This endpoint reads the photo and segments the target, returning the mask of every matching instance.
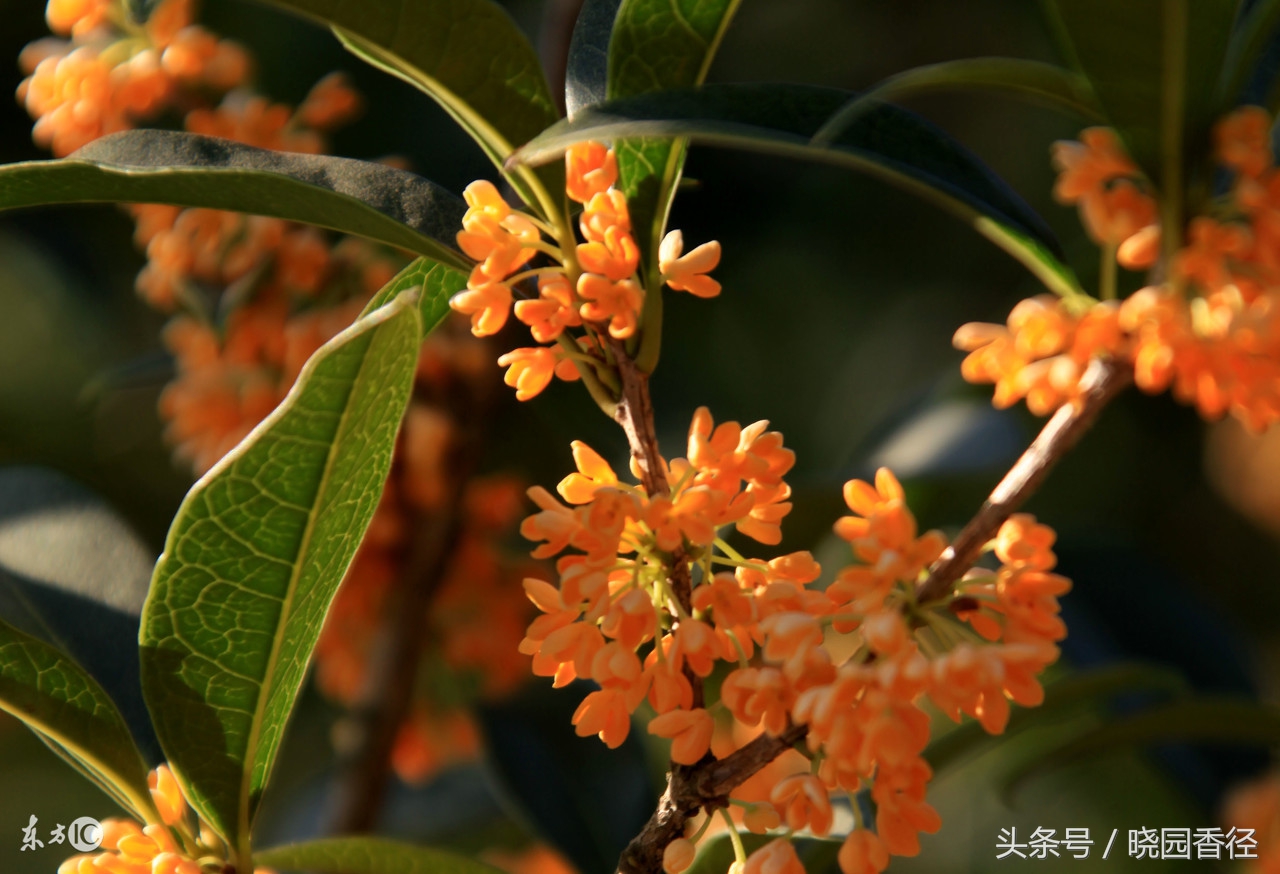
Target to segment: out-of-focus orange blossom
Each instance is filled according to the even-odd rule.
[[[135,285],[142,300],[171,317],[161,337],[174,358],[176,374],[159,397],[166,437],[179,460],[201,474],[235,446],[284,399],[310,355],[353,321],[368,300],[408,262],[402,254],[359,238],[338,236],[283,220],[205,209],[137,203],[128,207],[136,222],[135,241],[148,257]],[[326,133],[358,116],[363,101],[340,72],[322,78],[297,108],[272,102],[248,86],[253,63],[248,50],[194,23],[194,4],[188,0],[162,0],[145,26],[134,25],[118,0],[50,0],[46,15],[58,36],[30,44],[19,60],[26,75],[16,96],[36,120],[33,139],[61,157],[103,135],[131,129],[177,111],[187,130],[267,149],[320,154],[328,149]],[[450,465],[460,439],[447,398],[484,389],[493,352],[452,323],[434,333],[421,353],[414,396],[397,447],[392,476],[366,539],[346,576],[316,651],[316,677],[322,692],[340,703],[355,703],[369,680],[370,648],[390,623],[394,588],[402,586],[408,547],[419,517],[438,511],[452,491]],[[531,572],[526,561],[507,557],[500,547],[522,509],[519,485],[500,477],[469,483],[463,492],[461,533],[422,624],[433,644],[422,653],[423,671],[447,669],[467,679],[457,686],[488,697],[509,691],[527,672],[527,659],[516,651],[529,611],[518,595],[520,580]],[[392,764],[403,779],[422,782],[450,762],[475,756],[479,741],[463,695],[438,704],[425,689],[419,692],[394,746]]]
[[[1184,240],[1162,272],[1166,275],[1123,300],[1080,301],[1041,296],[1018,303],[1004,325],[971,323],[956,331],[955,346],[969,353],[961,368],[967,381],[995,383],[994,405],[1005,408],[1024,398],[1032,412],[1042,416],[1077,398],[1086,363],[1097,356],[1113,359],[1132,369],[1137,387],[1151,394],[1171,390],[1179,401],[1195,406],[1202,416],[1212,420],[1229,413],[1254,431],[1261,431],[1280,418],[1280,178],[1266,134],[1272,121],[1263,109],[1249,105],[1221,119],[1215,130],[1216,158],[1232,178],[1231,190],[1204,215],[1192,217]],[[1104,249],[1104,274],[1118,266],[1145,271],[1155,266],[1161,247],[1158,203],[1151,184],[1127,155],[1114,131],[1100,127],[1083,131],[1080,142],[1057,143],[1053,156],[1060,173],[1055,193],[1061,202],[1078,204],[1087,234]]]

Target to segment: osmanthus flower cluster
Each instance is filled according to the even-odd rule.
[[[781,523],[793,507],[787,477],[796,457],[766,422],[716,424],[706,407],[694,414],[683,459],[658,455],[644,376],[623,361],[643,304],[625,199],[616,188],[616,161],[610,148],[585,142],[566,153],[567,195],[584,206],[578,223],[585,242],[512,207],[489,182],[472,183],[459,246],[477,261],[467,288],[451,304],[471,316],[473,333],[491,335],[506,325],[511,309],[544,346],[517,350],[499,359],[522,400],[540,393],[553,377],[592,373],[620,396],[618,418],[629,435],[633,484],[582,441],[571,444],[577,470],[558,483],[558,497],[538,486],[528,492],[538,510],[520,525],[536,559],[555,559],[557,582],[526,578],[525,592],[542,614],[529,625],[519,651],[532,656],[532,671],[561,687],[580,677],[596,684],[571,718],[577,733],[617,747],[630,735],[633,715],[645,701],[653,711],[647,732],[670,741],[672,763],[687,768],[730,757],[762,734],[778,737],[803,727],[808,758],[788,750],[740,775],[728,798],[749,830],[779,835],[748,857],[738,841],[736,870],[751,874],[798,874],[802,869],[788,837],[802,830],[824,838],[836,827],[834,797],[869,794],[876,822],[863,822],[856,803],[838,858],[845,874],[882,871],[892,856],[919,853],[919,833],[936,831],[941,821],[924,797],[932,772],[922,757],[931,729],[927,701],[955,720],[968,713],[994,734],[1004,730],[1012,701],[1033,706],[1043,698],[1037,675],[1058,657],[1057,641],[1066,635],[1056,600],[1071,584],[1053,573],[1053,531],[1020,514],[1005,522],[993,544],[999,568],[967,574],[950,593],[921,604],[916,589],[948,544],[939,532],[920,534],[897,479],[882,469],[874,485],[855,480],[844,487],[852,514],[835,524],[858,560],[820,589],[821,568],[808,551],[759,558],[743,555],[726,540],[731,531],[766,547],[781,543]],[[720,293],[719,283],[704,274],[719,262],[719,244],[708,243],[685,255],[679,231],[670,233],[658,253],[663,283],[706,298]],[[686,869],[724,797],[704,802],[702,824],[694,834],[661,838],[662,865],[669,874]],[[835,639],[852,640],[851,656],[836,657]],[[538,296],[516,297],[526,281],[537,281]],[[640,410],[620,409],[640,397]]]
[[[1216,159],[1231,183],[1230,191],[1189,222],[1186,239],[1177,241],[1158,281],[1121,300],[1115,300],[1115,267],[1144,271],[1156,264],[1162,245],[1157,195],[1111,129],[1095,128],[1084,131],[1079,142],[1058,143],[1053,156],[1060,173],[1055,193],[1063,203],[1077,203],[1086,231],[1103,249],[1102,300],[1038,297],[1018,303],[1004,325],[972,323],[956,332],[955,345],[970,353],[962,365],[966,380],[995,383],[994,403],[1001,408],[1025,398],[1031,411],[1043,415],[1078,397],[1084,368],[1092,358],[1109,358],[1132,370],[1135,383],[1147,393],[1171,390],[1178,400],[1193,405],[1209,420],[1229,412],[1252,430],[1262,430],[1280,418],[1280,226],[1280,178],[1270,146],[1271,117],[1259,107],[1244,107],[1223,118],[1215,129]]]
[[[732,421],[715,427],[703,408],[690,428],[688,458],[669,461],[670,495],[650,496],[641,486],[624,483],[598,455],[579,442],[573,448],[578,467],[557,488],[564,503],[537,487],[529,493],[541,509],[521,526],[525,536],[542,542],[533,555],[558,558],[559,586],[526,579],[528,596],[544,613],[530,626],[521,650],[532,654],[534,671],[562,685],[579,676],[601,686],[586,697],[573,718],[577,733],[617,746],[629,735],[632,713],[646,699],[656,713],[647,731],[672,740],[671,760],[690,766],[712,755],[723,758],[761,731],[774,735],[804,725],[810,759],[800,771],[771,770],[768,785],[729,799],[745,809],[744,824],[753,831],[832,833],[834,796],[868,793],[876,809],[874,829],[862,821],[844,837],[839,859],[845,874],[882,871],[891,855],[916,855],[919,832],[936,832],[940,818],[924,798],[932,771],[921,756],[931,734],[926,700],[956,721],[968,713],[993,734],[1004,731],[1012,702],[1034,707],[1044,696],[1036,675],[1058,658],[1057,642],[1066,635],[1056,600],[1071,584],[1053,572],[1053,531],[1022,514],[1007,520],[993,545],[1000,568],[972,572],[943,601],[917,604],[914,587],[948,544],[937,531],[920,534],[896,478],[883,468],[873,485],[854,479],[844,489],[852,514],[836,522],[836,533],[850,543],[858,562],[843,569],[824,591],[811,587],[821,570],[807,551],[765,559],[744,558],[719,536],[728,525],[761,543],[777,544],[788,490],[782,478],[795,459],[763,422],[742,429]],[[799,862],[784,836],[746,858],[746,871],[797,870]],[[687,868],[700,833],[669,844],[664,859],[668,874]],[[724,670],[717,701],[695,700],[691,679],[707,677]],[[855,635],[854,655],[839,662],[827,645],[832,636]],[[678,579],[691,586],[690,612],[672,589]]]
[[[763,560],[743,557],[720,536],[729,525],[760,544],[778,544],[791,493],[784,479],[795,458],[763,421],[744,428],[732,422],[715,425],[705,407],[693,417],[686,458],[660,462],[670,491],[661,495],[622,481],[601,457],[582,443],[572,445],[578,469],[559,484],[560,501],[539,487],[529,491],[541,511],[525,520],[521,533],[541,543],[534,557],[558,556],[559,587],[531,578],[524,586],[544,615],[531,624],[521,650],[534,655],[533,671],[562,685],[580,676],[601,686],[585,698],[573,719],[577,732],[619,746],[630,731],[632,713],[646,699],[657,714],[647,730],[672,741],[672,761],[691,766],[710,754],[720,712],[743,726],[781,735],[790,725],[807,725],[813,768],[779,777],[765,802],[750,802],[747,826],[763,831],[780,824],[826,836],[833,826],[831,794],[869,791],[877,806],[876,831],[858,828],[845,838],[840,861],[846,872],[884,869],[889,854],[912,855],[919,851],[917,833],[937,830],[939,818],[923,797],[931,771],[920,756],[929,737],[928,717],[919,705],[927,695],[953,718],[969,712],[995,733],[1007,722],[1010,697],[1027,704],[1039,703],[1036,673],[1054,660],[1064,629],[1056,616],[1056,598],[1069,584],[1050,574],[1052,533],[1022,517],[1007,522],[996,547],[1005,566],[992,575],[972,575],[945,605],[915,605],[912,587],[947,544],[935,531],[919,537],[899,484],[883,470],[875,487],[853,480],[845,490],[854,513],[836,525],[862,563],[846,569],[824,592],[809,588],[821,570],[807,551]],[[789,844],[775,841],[746,860],[747,870],[773,868],[796,858]],[[839,665],[823,645],[828,634],[859,634],[862,646],[855,657]],[[708,678],[721,662],[734,666],[721,683],[718,702],[696,700],[692,678]],[[692,859],[690,844],[678,841],[666,848],[666,868],[675,874]]]
[[[36,120],[34,139],[61,157],[104,135],[128,129],[181,105],[195,95],[224,93],[242,84],[249,73],[249,57],[243,48],[192,23],[192,3],[187,0],[165,0],[144,25],[135,25],[119,0],[49,0],[45,15],[51,30],[67,39],[46,38],[26,46],[18,61],[28,77],[19,85],[18,98]]]
[[[160,395],[160,412],[177,458],[201,474],[240,442],[287,394],[309,356],[353,321],[370,297],[406,264],[402,255],[359,238],[332,235],[284,220],[201,208],[140,204],[128,207],[136,222],[135,241],[148,258],[137,280],[137,292],[151,307],[172,316],[161,337],[175,359],[176,375]],[[274,150],[321,154],[328,149],[326,133],[354,118],[363,102],[341,74],[325,76],[296,108],[273,102],[244,85],[253,62],[247,50],[193,23],[193,2],[162,0],[143,27],[135,25],[119,0],[50,0],[46,14],[52,30],[69,38],[40,40],[26,48],[20,62],[28,75],[17,95],[36,120],[34,139],[61,156],[99,137],[181,110],[186,130]],[[461,678],[446,704],[424,690],[415,696],[393,751],[392,764],[403,779],[422,782],[446,762],[474,755],[477,735],[467,704],[477,696],[497,696],[512,688],[527,671],[527,660],[515,651],[528,617],[528,605],[509,595],[530,572],[527,561],[508,557],[500,546],[520,511],[519,487],[502,479],[476,482],[462,489],[458,546],[442,563],[440,584],[421,619],[433,644],[422,653],[422,672]],[[422,349],[412,402],[398,441],[392,475],[367,537],[348,572],[316,652],[316,677],[322,692],[341,704],[355,704],[370,682],[370,654],[392,620],[418,520],[441,511],[453,495],[451,459],[465,438],[449,399],[476,396],[488,389],[491,352],[456,323],[435,331]]]
[[[230,449],[284,397],[306,359],[359,312],[360,305],[403,265],[400,256],[352,237],[335,242],[318,230],[275,219],[206,209],[134,204],[136,245],[146,250],[148,262],[137,278],[138,293],[153,307],[174,317],[164,337],[177,362],[178,375],[160,403],[179,457],[202,472]],[[190,0],[163,0],[144,26],[135,25],[119,0],[49,0],[46,15],[52,29],[71,38],[39,40],[25,48],[19,62],[29,75],[18,88],[18,98],[36,120],[33,138],[61,156],[104,135],[136,127],[169,111],[180,110],[186,129],[263,148],[318,153],[327,148],[324,133],[352,118],[361,101],[339,73],[321,80],[297,109],[272,103],[244,86],[251,63],[247,50],[194,24]]]
[[[633,238],[625,194],[614,187],[618,172],[614,151],[595,141],[573,146],[566,155],[567,197],[583,206],[577,221],[583,240],[579,242],[568,225],[552,226],[510,206],[492,183],[480,179],[463,192],[468,206],[457,240],[459,247],[478,262],[470,274],[467,289],[452,298],[453,309],[471,316],[475,336],[490,336],[503,328],[513,309],[517,319],[528,326],[535,340],[545,345],[513,349],[498,360],[507,369],[506,382],[516,388],[520,401],[539,395],[555,376],[571,381],[580,377],[575,361],[595,367],[608,359],[599,339],[604,335],[622,341],[636,334],[645,293],[637,275],[640,253]],[[682,232],[672,230],[660,244],[659,265],[666,286],[707,299],[719,295],[720,283],[705,275],[719,263],[720,244],[712,240],[685,253]],[[515,300],[525,282],[536,283],[536,291]],[[540,254],[549,265],[530,266]]]
[[[151,797],[160,821],[147,823],[121,818],[106,819],[101,822],[101,841],[98,852],[73,856],[62,863],[57,870],[59,874],[204,874],[212,870],[229,870],[227,848],[220,838],[198,818],[190,808],[173,773],[163,763],[150,773],[148,779]],[[270,869],[256,868],[253,874],[274,874]]]

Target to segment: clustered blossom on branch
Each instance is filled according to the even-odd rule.
[[[202,208],[137,203],[128,207],[136,223],[134,240],[148,258],[135,284],[142,299],[171,318],[161,335],[178,371],[160,396],[160,412],[177,458],[201,474],[235,446],[284,399],[310,355],[354,321],[371,296],[408,262],[402,254],[359,238],[341,237],[284,220]],[[19,59],[26,75],[17,97],[36,120],[33,138],[60,157],[106,134],[128,130],[176,111],[187,130],[267,149],[317,154],[328,151],[327,133],[356,117],[363,101],[339,72],[322,78],[297,108],[271,101],[248,86],[252,58],[246,49],[194,23],[194,2],[162,0],[143,27],[134,24],[118,0],[50,0],[46,13],[51,29],[68,38],[31,43]],[[468,703],[508,693],[526,675],[528,660],[515,651],[530,610],[517,596],[520,580],[538,571],[500,546],[520,514],[520,486],[501,476],[460,488],[457,547],[441,560],[434,595],[423,613],[422,673],[449,679],[447,696],[426,692],[443,684],[418,684],[392,750],[393,770],[406,781],[423,782],[449,762],[472,758],[480,745]],[[410,547],[421,519],[453,509],[452,461],[464,436],[455,399],[472,400],[490,390],[489,350],[455,321],[434,332],[422,349],[411,404],[398,440],[392,473],[367,535],[339,591],[315,653],[317,683],[326,696],[343,705],[357,704],[371,680],[371,656],[395,615],[397,591],[432,580],[405,580]]]
[[[1280,177],[1270,147],[1271,118],[1259,107],[1242,107],[1220,121],[1215,131],[1217,161],[1234,179],[1229,193],[1190,221],[1186,240],[1174,252],[1163,278],[1122,300],[1083,301],[1042,296],[1023,301],[1012,310],[1005,325],[970,323],[955,333],[955,345],[970,353],[962,365],[966,380],[995,383],[994,405],[1005,408],[1024,398],[1032,412],[1044,415],[1079,396],[1081,377],[1089,360],[1099,356],[1123,361],[1141,390],[1155,394],[1170,389],[1179,401],[1193,405],[1209,420],[1229,412],[1257,432],[1280,419],[1280,201]],[[1081,141],[1056,144],[1055,162],[1061,172],[1055,192],[1063,203],[1077,203],[1086,231],[1104,250],[1103,276],[1111,274],[1113,285],[1102,294],[1114,296],[1114,268],[1145,270],[1155,265],[1162,245],[1156,192],[1110,129],[1094,128],[1082,132]]]
[[[861,826],[845,837],[839,860],[846,874],[884,870],[889,856],[919,853],[918,831],[935,832],[941,822],[924,798],[931,771],[921,756],[930,736],[925,698],[954,719],[971,714],[992,734],[1004,731],[1011,701],[1034,707],[1043,697],[1037,674],[1058,658],[1056,642],[1066,635],[1056,600],[1071,584],[1053,573],[1052,531],[1021,514],[1005,523],[994,546],[1001,568],[968,574],[952,596],[932,605],[914,604],[914,586],[947,544],[937,531],[920,535],[895,477],[881,469],[875,486],[855,480],[844,489],[852,514],[836,524],[860,561],[842,570],[824,592],[809,587],[821,570],[807,551],[769,559],[745,559],[716,534],[750,506],[740,471],[768,466],[751,450],[765,423],[745,429],[728,422],[711,432],[708,413],[700,410],[690,434],[689,460],[671,460],[672,497],[651,499],[640,486],[623,484],[600,458],[579,443],[573,448],[580,469],[559,485],[568,507],[538,488],[530,492],[542,510],[523,525],[525,536],[544,541],[535,556],[575,550],[559,559],[560,586],[526,580],[529,597],[545,614],[531,625],[522,648],[534,654],[534,670],[561,685],[578,676],[599,683],[573,716],[577,731],[616,746],[628,735],[631,714],[646,698],[657,714],[647,731],[672,740],[672,761],[693,766],[715,749],[724,758],[762,730],[778,736],[793,724],[806,726],[810,760],[799,772],[775,772],[763,798],[740,800],[748,829],[761,832],[780,826],[826,836],[833,826],[831,796],[869,791],[876,808],[875,833]],[[688,676],[709,677],[719,661],[727,664],[718,700],[696,707]],[[825,645],[832,635],[856,635],[853,656],[839,663]],[[693,579],[691,612],[672,593],[670,580],[682,573]],[[688,847],[673,843],[665,867],[673,874],[685,867]],[[791,847],[770,845],[757,853],[791,858]],[[760,541],[777,543],[776,520]],[[674,566],[673,553],[686,556],[687,567]]]
[[[655,713],[646,730],[670,741],[673,765],[693,767],[729,757],[763,733],[775,736],[804,727],[807,754],[786,751],[769,765],[739,774],[729,800],[749,830],[779,837],[748,856],[738,843],[735,871],[756,874],[802,871],[789,837],[800,830],[827,837],[835,823],[832,796],[868,794],[875,808],[874,831],[853,803],[856,826],[844,837],[838,859],[845,874],[881,872],[891,856],[919,853],[919,833],[936,831],[941,821],[924,797],[932,772],[921,756],[931,734],[924,703],[930,701],[954,720],[968,713],[994,734],[1004,730],[1012,702],[1035,706],[1044,696],[1036,675],[1057,659],[1065,631],[1056,600],[1071,584],[1054,573],[1053,531],[1022,514],[1006,520],[993,544],[1000,568],[971,572],[946,596],[920,604],[915,590],[948,544],[939,532],[919,533],[900,484],[888,470],[880,470],[874,485],[854,479],[844,489],[851,514],[835,524],[857,558],[824,589],[813,587],[822,570],[808,551],[757,559],[743,555],[726,540],[731,530],[764,546],[777,545],[791,505],[786,477],[796,458],[767,423],[716,422],[702,407],[690,426],[685,459],[653,456],[652,421],[631,422],[632,474],[644,484],[627,483],[597,452],[579,441],[571,444],[577,470],[559,482],[558,498],[539,486],[528,491],[538,510],[520,526],[539,559],[556,558],[557,584],[527,578],[525,592],[540,611],[519,647],[533,658],[533,671],[560,686],[584,677],[600,686],[583,700],[572,719],[578,733],[618,747],[628,736],[636,710],[646,700]],[[621,404],[645,403],[645,377],[620,359],[627,347],[602,339],[625,340],[636,332],[643,299],[634,273],[639,255],[630,236],[612,150],[586,142],[566,154],[568,195],[585,206],[579,225],[587,241],[568,249],[550,226],[510,208],[489,183],[472,183],[459,245],[479,262],[452,306],[471,315],[474,333],[490,335],[505,324],[520,282],[537,277],[540,296],[514,302],[515,313],[542,343],[560,339],[560,346],[518,350],[500,359],[522,399],[539,393],[555,373],[584,366],[616,385]],[[719,293],[719,284],[704,274],[719,261],[719,244],[707,244],[684,256],[678,231],[663,240],[660,262],[666,284],[706,297]],[[704,799],[702,826],[657,848],[667,874],[683,872],[723,799]],[[559,265],[523,269],[539,252]],[[709,697],[703,681],[719,675],[718,693]],[[569,328],[583,328],[583,340],[561,340]]]
[[[571,381],[580,378],[577,362],[594,370],[609,359],[600,337],[626,340],[636,334],[645,292],[636,274],[640,253],[633,238],[625,194],[614,187],[618,169],[613,150],[594,142],[573,146],[566,155],[568,197],[583,206],[578,223],[584,241],[579,243],[568,224],[552,226],[507,204],[493,184],[479,179],[463,192],[468,206],[457,240],[460,248],[478,262],[469,277],[468,287],[450,302],[454,309],[471,316],[473,334],[485,337],[503,329],[513,309],[517,319],[528,326],[535,340],[549,345],[513,349],[498,360],[507,369],[506,382],[516,388],[519,400],[527,400],[543,392],[554,376]],[[682,232],[672,230],[660,244],[659,267],[667,286],[705,298],[719,295],[720,283],[705,275],[719,264],[720,244],[711,240],[684,254]],[[515,301],[516,288],[525,280],[536,281],[538,295]],[[540,253],[555,263],[521,270]],[[583,329],[578,339],[566,331],[576,328]]]

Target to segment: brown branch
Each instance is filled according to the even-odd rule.
[[[693,768],[694,773],[691,785],[701,799],[725,798],[735,788],[804,738],[807,733],[807,725],[797,725],[790,727],[779,736],[762,734],[727,757],[702,763]]]
[[[717,760],[709,756],[694,766],[673,765],[668,778],[668,785],[654,813],[641,831],[628,845],[620,858],[619,869],[623,874],[661,874],[663,851],[668,844],[684,835],[688,821],[704,808],[710,810],[727,806],[730,792],[805,737],[807,726],[792,726],[779,736],[763,734],[725,758]]]
[[[667,787],[648,823],[626,848],[618,863],[622,874],[661,874],[663,852],[668,844],[683,835],[689,820],[701,810],[727,806],[731,791],[805,736],[806,727],[791,727],[779,737],[762,735],[724,759],[717,760],[709,754],[694,766],[671,763]],[[650,495],[668,494],[669,488],[657,440],[647,375],[638,369],[621,342],[610,342],[623,388],[615,417],[626,433],[631,452],[646,490]],[[692,610],[692,586],[687,554],[679,548],[671,554],[671,583],[673,592],[686,613]],[[704,707],[703,681],[686,666],[685,673],[693,690],[693,707]]]
[[[648,375],[639,370],[627,353],[623,343],[608,337],[603,331],[601,336],[608,339],[615,358],[622,385],[622,395],[617,404],[615,418],[626,434],[632,456],[641,474],[642,483],[650,496],[667,495],[669,487],[663,466],[654,424],[653,408],[648,386]]]
[[[329,831],[338,835],[373,831],[384,805],[395,740],[412,706],[423,646],[428,640],[424,627],[433,597],[445,580],[462,528],[460,506],[465,487],[479,463],[484,444],[485,429],[492,410],[493,386],[486,382],[460,380],[435,397],[420,384],[417,399],[447,410],[456,430],[442,469],[445,480],[444,495],[435,509],[414,513],[413,531],[402,569],[384,615],[390,618],[367,672],[364,689],[347,720],[349,755],[344,757],[343,770],[334,789]]]
[[[1064,454],[1071,449],[1092,425],[1103,407],[1132,381],[1132,369],[1115,360],[1093,359],[1082,379],[1082,394],[1077,400],[1062,407],[1053,415],[1032,443],[999,483],[979,510],[933,566],[927,579],[916,589],[918,603],[926,603],[945,596],[952,586],[979,558],[985,544],[995,536],[1001,526],[1041,484],[1051,469]]]
[[[337,835],[370,832],[376,825],[385,801],[387,783],[391,775],[391,758],[397,734],[409,714],[424,640],[423,627],[430,604],[443,579],[461,527],[453,500],[443,510],[423,517],[416,528],[404,571],[395,585],[388,613],[392,621],[368,670],[369,677],[363,694],[348,718],[349,743],[353,749],[336,789],[331,831]]]
[[[940,597],[973,563],[1002,523],[1038,488],[1052,467],[1092,425],[1102,408],[1131,381],[1131,370],[1112,361],[1094,360],[1082,378],[1082,394],[1078,400],[1059,409],[938,562],[917,592],[920,602]],[[661,874],[664,848],[684,835],[688,822],[701,810],[727,806],[730,792],[806,736],[807,726],[790,726],[781,736],[762,735],[722,760],[709,755],[692,767],[672,763],[666,788],[650,820],[625,849],[618,864],[621,874]],[[668,486],[661,470],[646,375],[638,371],[619,343],[613,346],[624,388],[616,417],[626,434],[649,494],[665,493]],[[684,570],[684,587],[689,586],[685,561],[676,564]],[[677,588],[682,603],[686,596]],[[694,687],[701,693],[700,680]]]

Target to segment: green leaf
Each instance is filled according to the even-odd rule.
[[[416,290],[427,278],[440,298],[454,281],[445,273],[424,272],[421,259],[390,282],[393,298],[332,339],[310,359],[284,402],[191,489],[172,523],[143,613],[140,640],[144,694],[165,753],[198,812],[236,848],[238,861],[247,866],[251,825],[327,610],[378,502],[390,464],[399,424],[411,393],[423,323],[420,312],[440,312],[440,302]]]
[[[1280,24],[1280,0],[1257,0],[1242,17],[1232,34],[1227,51],[1218,99],[1219,113],[1229,111],[1240,101],[1252,75],[1269,42],[1275,37],[1277,28]]]
[[[1208,155],[1210,128],[1218,111],[1218,84],[1238,3],[1231,0],[1044,0],[1047,15],[1069,59],[1089,80],[1105,114],[1126,143],[1132,156],[1161,190],[1168,223],[1180,228],[1182,188],[1189,182],[1207,190],[1208,179],[1187,172]],[[1164,234],[1175,245],[1178,234]]]
[[[310,224],[372,239],[467,270],[470,262],[452,247],[466,206],[448,191],[417,175],[387,166],[352,159],[268,151],[221,139],[174,131],[134,130],[102,137],[64,159],[0,165],[0,209],[71,203],[124,202],[158,203],[246,212]]]
[[[1029,728],[1059,722],[1073,711],[1087,705],[1100,706],[1117,694],[1145,691],[1179,693],[1186,689],[1185,680],[1177,673],[1161,667],[1139,664],[1120,664],[1071,676],[1046,686],[1044,702],[1039,707],[1014,709],[1005,732],[999,737],[1006,738]],[[998,741],[986,732],[978,721],[968,721],[930,744],[925,753],[925,758],[936,772],[952,766],[978,750]]]
[[[317,874],[499,874],[499,870],[487,864],[453,853],[382,838],[368,837],[345,837],[316,840],[256,851],[253,857],[254,865],[278,869],[311,871]]]
[[[141,692],[137,644],[140,611],[146,597],[155,558],[151,548],[132,531],[127,521],[98,495],[55,471],[33,466],[0,467],[0,619],[68,655],[99,683],[117,708],[146,762],[158,762],[161,754]]]
[[[740,0],[623,0],[615,21],[608,53],[607,96],[611,101],[654,92],[701,85]],[[648,294],[642,319],[644,345],[637,355],[640,366],[649,371],[656,365],[661,323],[661,285],[656,255],[684,164],[687,142],[681,138],[613,137],[618,166],[618,186],[627,197],[633,235],[641,254],[641,268]]]
[[[496,3],[484,0],[266,0],[272,4],[340,30],[376,50],[399,66],[398,74],[432,97],[487,149],[492,149],[499,165],[514,145],[529,139],[559,118],[536,53],[509,15]]]
[[[450,313],[449,299],[466,287],[468,274],[427,258],[419,258],[405,268],[375,295],[366,306],[362,315],[367,315],[391,301],[407,290],[420,289],[418,304],[420,317],[427,335]]]
[[[329,26],[347,49],[374,66],[405,81],[432,97],[475,141],[500,169],[515,146],[533,137],[559,117],[536,52],[506,12],[496,3],[484,0],[264,0],[270,3]],[[520,174],[508,179],[530,205],[541,208],[544,215],[563,201],[563,169],[549,168],[538,175],[541,182]]]
[[[868,174],[919,195],[952,212],[1024,265],[1050,289],[1065,296],[1083,294],[1073,273],[1056,257],[1057,243],[1039,216],[993,174],[983,163],[939,129],[910,113],[885,103],[863,114],[830,146],[813,145],[810,138],[851,96],[848,91],[800,85],[738,85],[734,84],[647,95],[607,103],[584,111],[572,120],[560,122],[518,151],[512,160],[536,164],[553,160],[574,143],[589,139],[610,140],[635,136],[681,138],[716,146],[738,148],[833,164]]]
[[[836,113],[813,137],[814,144],[826,145],[835,141],[857,116],[880,101],[888,101],[919,94],[950,90],[989,91],[1007,94],[1068,112],[1091,121],[1099,120],[1101,115],[1087,81],[1078,75],[1056,65],[1016,58],[985,57],[955,60],[919,67],[891,76],[853,99]]]
[[[1246,700],[1205,697],[1174,702],[1110,721],[1021,766],[1008,775],[1003,791],[1005,798],[1012,798],[1029,780],[1095,755],[1118,749],[1173,742],[1203,742],[1218,745],[1228,743],[1269,748],[1280,745],[1280,711]]]
[[[622,0],[585,0],[578,15],[570,43],[566,64],[565,106],[569,117],[573,117],[583,107],[604,102],[607,98],[608,54],[610,40]]]
[[[0,621],[0,708],[22,721],[56,753],[81,772],[120,805],[145,820],[158,822],[147,786],[146,767],[115,704],[98,683],[69,656],[59,650]]]

